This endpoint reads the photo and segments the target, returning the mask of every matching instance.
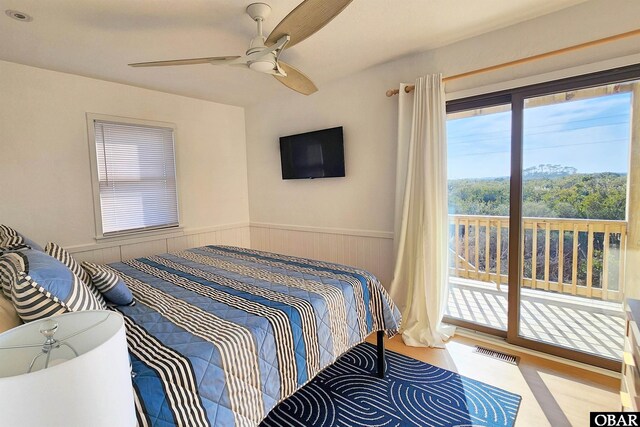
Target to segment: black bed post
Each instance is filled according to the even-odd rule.
[[[385,358],[384,335],[385,335],[384,331],[377,331],[377,373],[379,378],[385,378]]]

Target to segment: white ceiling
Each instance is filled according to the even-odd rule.
[[[235,105],[247,106],[289,90],[270,76],[235,67],[202,65],[134,69],[126,65],[132,62],[243,54],[255,30],[255,24],[244,12],[250,0],[0,0],[0,59],[29,65]],[[345,11],[315,35],[283,53],[282,59],[309,75],[320,89],[329,82],[405,55],[425,51],[575,5],[586,0],[355,0]],[[266,34],[301,0],[266,0],[273,8],[265,23]],[[34,19],[31,23],[16,22],[4,14],[5,9],[15,9],[32,15]]]

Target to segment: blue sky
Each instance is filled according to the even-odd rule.
[[[576,168],[579,173],[604,172],[628,172],[628,165],[630,125],[630,92],[525,109],[524,118],[524,168],[544,164],[557,164]],[[510,111],[447,121],[448,157],[448,179],[473,178],[483,178],[508,176],[510,172]]]

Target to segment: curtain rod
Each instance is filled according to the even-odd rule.
[[[446,82],[496,70],[526,63],[578,50],[635,36],[640,35],[640,29],[635,30],[619,34],[564,48],[515,60],[507,62],[454,75],[443,78],[443,81]],[[399,89],[390,89],[386,91],[386,96],[390,97],[399,93]],[[407,85],[404,92],[409,93],[415,89],[415,85]]]

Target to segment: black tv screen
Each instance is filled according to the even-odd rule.
[[[280,145],[282,172],[283,179],[303,179],[337,177],[345,177],[343,135],[343,127],[337,127],[300,134],[280,137]]]

